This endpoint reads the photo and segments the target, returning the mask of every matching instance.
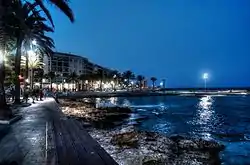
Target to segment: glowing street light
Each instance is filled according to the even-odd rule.
[[[206,90],[207,86],[206,88],[206,84],[208,77],[208,73],[204,73],[203,76],[204,82],[205,92]]]
[[[34,63],[37,59],[37,55],[36,54],[33,50],[29,50],[28,53],[28,61],[29,59],[30,63]]]
[[[27,71],[28,73],[28,70],[29,66],[31,70],[30,73],[30,77],[31,89],[33,89],[33,70],[37,67],[38,61],[38,55],[32,50],[28,50],[30,51],[27,51],[26,61],[25,63]]]

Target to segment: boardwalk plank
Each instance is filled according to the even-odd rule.
[[[85,139],[83,136],[82,132],[76,127],[75,128],[73,124],[72,126],[72,120],[68,120],[67,123],[67,127],[72,137],[73,140],[74,138],[75,143],[78,148],[78,153],[82,160],[84,157],[87,165],[87,162],[91,164],[105,165],[105,164],[98,154],[96,152],[92,147],[90,144],[89,139]],[[82,153],[82,151],[83,150],[86,152]],[[85,158],[87,157],[87,159]]]
[[[62,131],[62,134],[64,145],[65,146],[67,151],[67,155],[66,156],[70,163],[70,164],[75,165],[81,165],[81,164],[78,157],[77,150],[76,152],[74,145],[73,147],[73,143],[74,143],[72,138],[71,138],[70,134],[66,128],[64,123],[67,121],[63,120],[59,120],[58,123],[59,129],[63,130]]]
[[[88,140],[88,142],[91,147],[101,158],[104,163],[108,165],[118,165],[110,155],[102,148],[98,142],[94,140],[82,126],[78,121],[73,121],[75,122],[71,122],[74,127],[77,127],[80,131],[82,136],[80,137],[83,137],[87,142]]]
[[[61,131],[58,127],[58,122],[56,121],[54,121],[53,124],[55,131],[55,139],[56,149],[58,157],[58,164],[70,164],[69,159],[67,159],[67,151],[64,145],[63,136]]]
[[[47,144],[46,149],[46,165],[58,165],[57,162],[58,162],[56,148],[55,139],[55,135],[54,128],[52,122],[48,122],[47,125],[47,131],[46,135],[47,133],[46,141],[47,139],[46,146]]]

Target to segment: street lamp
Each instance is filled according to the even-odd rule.
[[[203,76],[204,82],[204,86],[206,92],[206,87],[207,89],[206,85],[208,77],[208,73],[204,73]]]

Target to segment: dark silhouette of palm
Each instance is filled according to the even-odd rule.
[[[52,92],[52,84],[57,75],[56,76],[55,72],[50,71],[46,76],[47,77],[50,79],[50,88]]]
[[[53,28],[49,27],[46,23],[47,19],[42,16],[43,14],[40,10],[41,8],[51,23],[54,28],[54,24],[51,16],[49,10],[45,7],[44,2],[49,2],[54,5],[58,7],[65,15],[67,15],[71,22],[74,22],[74,16],[72,11],[69,6],[69,0],[32,0],[28,1],[16,0],[1,0],[0,9],[0,50],[6,50],[7,45],[11,40],[16,42],[15,49],[16,47],[15,71],[16,79],[15,83],[16,93],[16,98],[15,102],[18,103],[20,102],[20,84],[18,80],[18,76],[20,75],[20,62],[22,50],[22,47],[27,50],[30,40],[36,39],[39,45],[39,53],[50,55],[54,52],[50,49],[54,47],[53,40],[45,35],[48,32],[53,32]],[[6,107],[5,93],[4,89],[5,71],[5,65],[3,61],[0,65],[0,105],[1,109],[5,109]],[[4,51],[3,57],[4,56],[6,51]],[[4,115],[0,115],[0,117]]]
[[[67,80],[68,78],[68,81],[72,83],[72,81],[75,87],[78,81],[78,74],[77,76],[76,72],[71,72],[73,73],[69,74]]]
[[[103,81],[106,77],[106,75],[103,69],[100,69],[100,71],[99,69],[95,75],[95,78],[98,80],[100,80],[100,86],[99,87],[102,92],[102,89]]]
[[[69,1],[67,0],[47,0],[47,2],[48,2],[54,5],[58,8],[69,18],[71,22],[74,22],[75,18],[74,20],[74,15],[72,10],[69,6]],[[52,24],[53,26],[53,20],[49,10],[46,7],[44,3],[46,0],[34,0],[40,7],[44,12]]]
[[[51,48],[53,48],[54,44],[52,39],[46,36],[47,31],[48,32],[53,32],[53,28],[49,27],[46,23],[46,19],[41,15],[35,4],[32,4],[28,2],[22,3],[24,2],[16,1],[10,1],[8,9],[13,12],[7,12],[3,20],[5,22],[4,27],[6,34],[15,38],[16,38],[16,44],[15,67],[15,71],[17,76],[21,75],[20,74],[20,69],[22,49],[23,44],[25,49],[26,42],[27,43],[31,40],[36,39],[39,45],[39,51],[45,53],[43,52],[48,52],[48,54],[52,52]],[[16,81],[15,88],[15,102],[18,103],[20,102],[20,85],[19,81]]]
[[[155,83],[157,80],[157,78],[155,77],[151,77],[152,85],[153,85],[153,89],[155,89]]]
[[[144,76],[140,75],[137,76],[137,82],[138,80],[140,91],[142,88],[142,83],[145,78]]]
[[[130,82],[130,80],[134,78],[135,77],[133,73],[133,71],[132,73],[129,69],[128,71],[126,71],[122,74],[124,81],[126,78],[126,81],[124,82],[126,86],[128,86]]]
[[[90,76],[87,74],[82,74],[79,76],[79,80],[81,81],[81,88],[83,91],[84,85],[84,84],[87,85],[85,82],[87,80],[89,80]]]

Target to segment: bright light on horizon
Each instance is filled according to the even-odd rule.
[[[203,75],[203,79],[208,79],[208,73],[204,73]]]

